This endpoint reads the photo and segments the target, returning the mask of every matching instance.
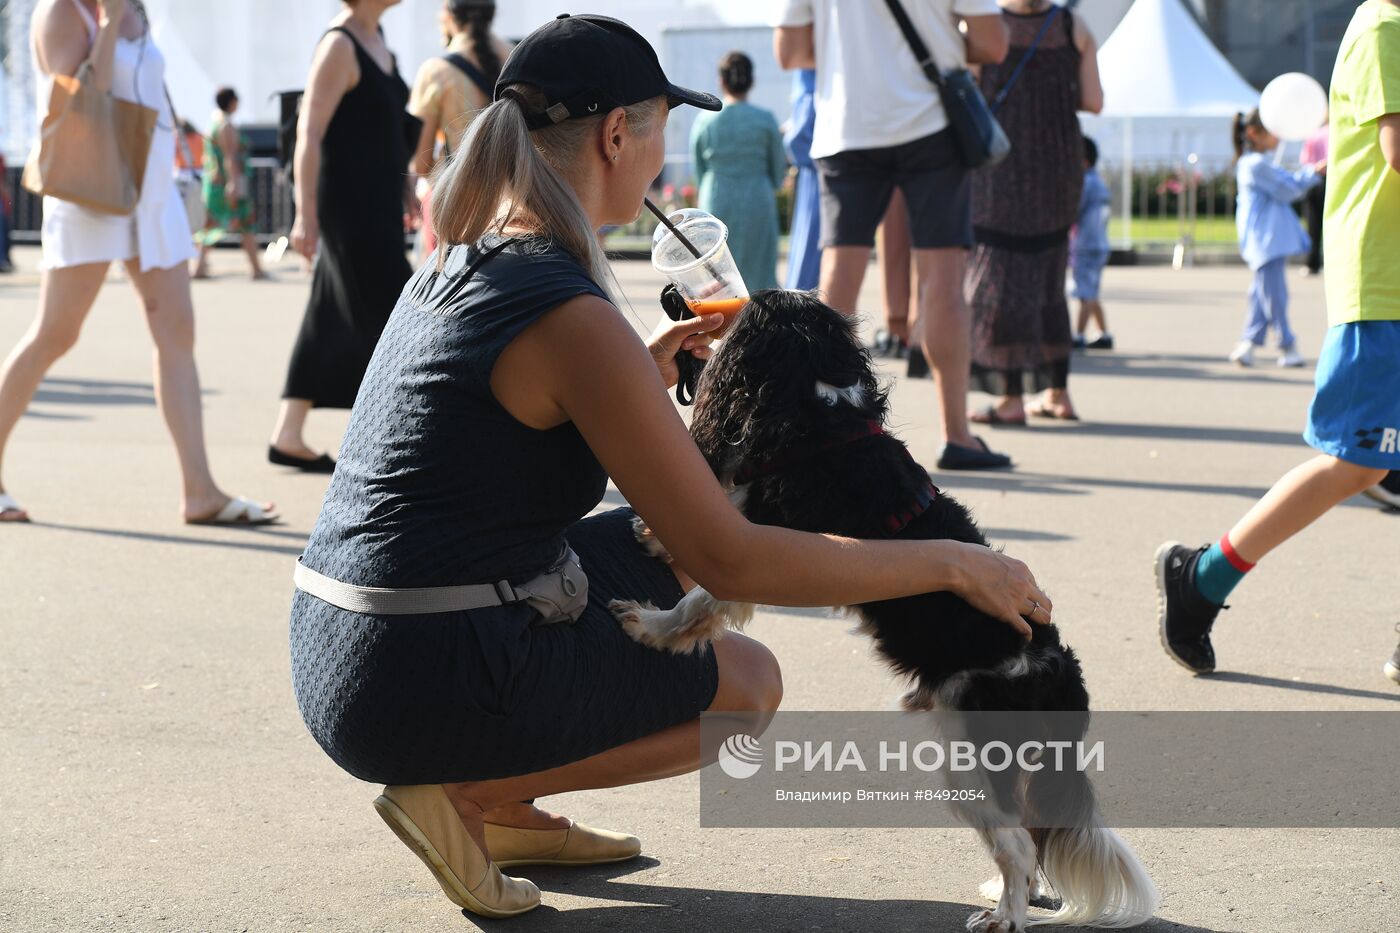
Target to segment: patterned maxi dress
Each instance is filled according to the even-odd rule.
[[[1012,143],[1011,155],[1000,164],[972,174],[972,208],[976,244],[967,269],[966,292],[972,315],[973,386],[996,396],[1066,386],[1071,348],[1071,333],[1065,286],[1069,230],[1075,220],[1083,183],[1083,142],[1078,118],[1080,53],[1073,41],[1073,17],[1061,11],[997,115]],[[982,66],[981,88],[989,100],[994,98],[1056,7],[1037,14],[1001,13],[1011,35],[1011,49],[1003,64]]]

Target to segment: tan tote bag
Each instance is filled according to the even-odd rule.
[[[72,202],[101,213],[129,216],[139,199],[158,112],[151,108],[117,98],[96,86],[90,59],[82,64],[75,76],[55,75],[48,110],[40,129],[40,138],[25,166],[22,180],[25,187],[34,193]]]

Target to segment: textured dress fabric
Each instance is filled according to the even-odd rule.
[[[359,779],[385,783],[442,783],[519,775],[566,764],[694,718],[713,700],[719,676],[712,651],[680,656],[640,646],[624,633],[606,606],[615,597],[672,606],[684,595],[667,565],[641,552],[625,508],[586,518],[606,494],[606,474],[572,423],[541,432],[520,423],[499,404],[489,386],[495,361],[513,339],[549,311],[579,294],[606,297],[577,261],[543,241],[493,238],[449,249],[441,273],[431,261],[413,277],[389,320],[352,413],[337,468],[302,561],[311,569],[349,584],[385,587],[422,587],[529,580],[551,563],[567,541],[578,555],[589,582],[589,603],[578,622],[547,624],[525,603],[432,615],[380,616],[349,612],[297,591],[292,606],[290,636],[294,693],[310,733],[337,764]]]
[[[996,395],[1019,393],[1021,372],[1030,380],[1025,389],[1041,390],[1065,374],[1071,349],[1071,329],[1065,292],[1069,229],[1076,220],[1083,182],[1083,139],[1078,118],[1080,53],[1073,42],[1073,18],[1062,10],[997,114],[1013,146],[1005,161],[972,174],[972,209],[976,244],[968,263],[966,291],[972,314],[973,386]],[[995,97],[1055,9],[1053,5],[1046,12],[1024,15],[1001,12],[1010,32],[1011,50],[1002,65],[983,65],[980,85],[989,100]]]
[[[719,113],[701,113],[692,127],[692,158],[700,181],[698,206],[722,220],[729,229],[729,249],[750,293],[777,286],[777,252],[779,231],[775,190],[782,185],[787,169],[787,158],[778,124],[770,112],[743,102],[727,103]]]
[[[137,39],[118,38],[114,46],[112,96],[158,110],[158,115],[144,171],[141,193],[133,213],[125,216],[110,215],[52,197],[43,198],[41,270],[89,264],[136,259],[142,271],[171,268],[196,256],[184,203],[176,192],[173,171],[176,146],[174,120],[164,93],[165,60],[149,32]],[[39,114],[47,111],[53,80],[43,74],[36,60]],[[88,29],[90,41],[95,41],[98,26],[84,6],[74,1]]]
[[[409,89],[395,69],[387,74],[345,29],[335,29],[354,42],[361,79],[343,97],[329,123],[322,142],[317,194],[320,247],[315,263],[311,293],[289,367],[282,397],[310,400],[316,407],[351,408],[370,357],[400,291],[413,272],[406,257],[403,223],[405,173],[409,154],[403,128]]]

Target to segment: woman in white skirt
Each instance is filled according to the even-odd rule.
[[[187,263],[195,254],[184,208],[173,184],[174,125],[164,91],[164,59],[152,39],[140,0],[130,9],[127,0],[40,0],[31,23],[31,41],[39,83],[39,112],[47,111],[53,74],[73,75],[92,54],[99,87],[109,75],[113,96],[157,109],[159,116],[146,166],[140,201],[131,216],[106,215],[46,196],[43,208],[40,310],[34,323],[0,368],[0,463],[8,439],[51,365],[73,345],[103,283],[110,262],[122,260],[143,304],[156,352],[155,397],[175,444],[182,475],[181,513],[188,524],[264,524],[276,519],[272,505],[223,494],[210,474],[203,434],[200,385],[194,358],[194,321]],[[28,521],[28,515],[0,483],[0,522]]]

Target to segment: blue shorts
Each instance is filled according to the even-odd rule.
[[[1109,257],[1109,252],[1104,250],[1071,251],[1071,268],[1073,280],[1071,296],[1080,300],[1098,300],[1102,273]]]
[[[1324,453],[1358,466],[1391,470],[1400,469],[1400,321],[1373,321],[1337,325],[1329,328],[1316,367],[1316,388],[1304,437],[1307,443]]]

